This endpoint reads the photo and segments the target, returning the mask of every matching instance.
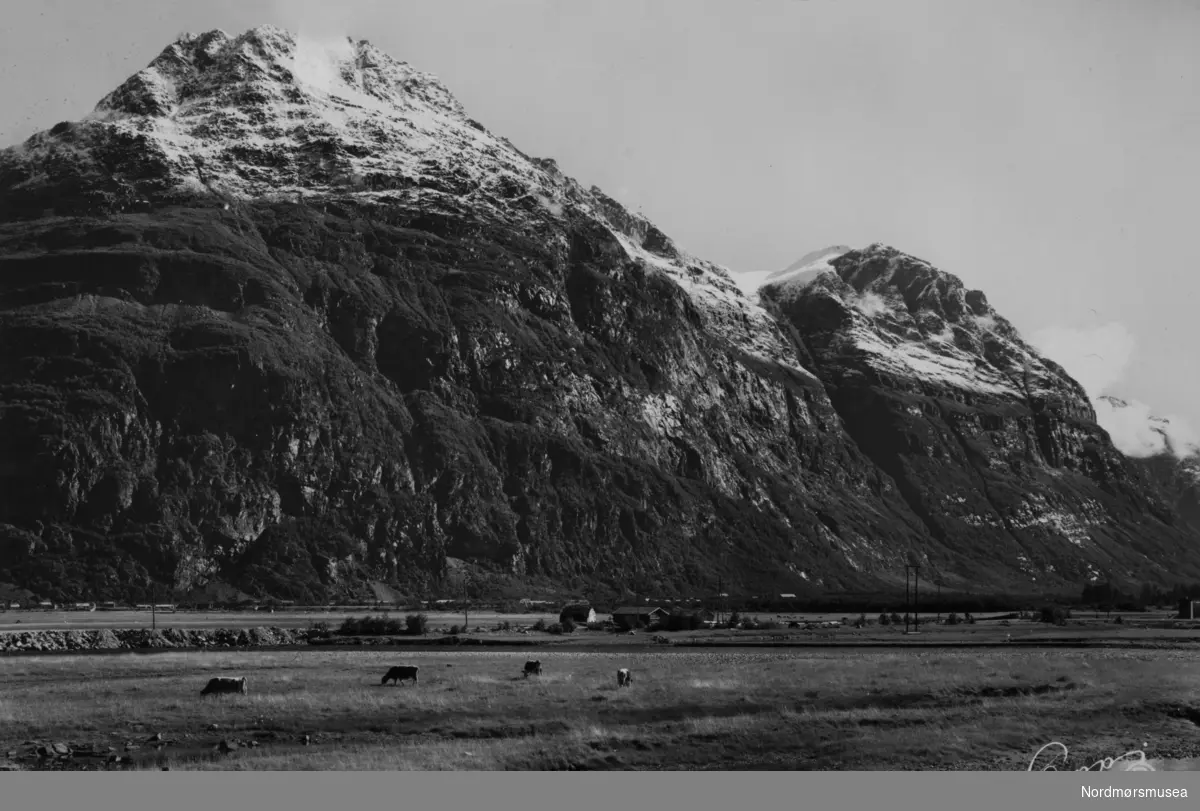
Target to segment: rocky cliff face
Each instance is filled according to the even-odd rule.
[[[768,281],[763,294],[798,331],[847,430],[864,453],[891,476],[932,537],[959,551],[969,549],[981,567],[1015,561],[1030,580],[1163,579],[1181,567],[1172,550],[1190,550],[1194,536],[1154,481],[1113,447],[1082,388],[1051,360],[1040,357],[988,303],[982,292],[967,290],[958,278],[890,248],[874,245],[863,250],[832,254]],[[1189,551],[1182,566],[1195,567]]]
[[[887,248],[818,253],[748,297],[726,270],[687,254],[648,221],[486,131],[436,81],[360,42],[325,51],[267,27],[233,38],[219,32],[181,38],[80,122],[61,124],[0,155],[0,579],[55,598],[119,599],[216,582],[299,601],[363,593],[382,582],[407,591],[537,585],[667,594],[710,590],[719,573],[752,592],[871,589],[903,583],[905,562],[918,561],[952,587],[1041,588],[1099,577],[1165,577],[1199,572],[1195,538],[1156,484],[1113,449],[1076,382],[1028,348],[977,292],[965,292],[957,279]]]

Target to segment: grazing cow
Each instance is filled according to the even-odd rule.
[[[632,682],[632,675],[630,670],[626,668],[618,669],[617,676],[618,687],[627,686],[631,686]]]
[[[523,675],[526,679],[531,673],[541,675],[542,671],[540,660],[532,660],[526,662],[524,666]]]
[[[390,680],[397,685],[400,681],[411,679],[414,684],[417,683],[419,666],[393,666],[387,671],[382,680],[381,684],[385,684]]]
[[[205,688],[201,691],[201,695],[232,693],[247,694],[247,681],[246,677],[215,677],[210,679]]]

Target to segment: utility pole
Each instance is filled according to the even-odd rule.
[[[914,632],[919,630],[919,598],[918,593],[919,571],[920,566],[914,566],[914,611],[913,622]]]
[[[152,631],[156,631],[156,614],[157,588],[156,583],[152,583],[152,601],[151,605],[152,609]]]
[[[937,589],[937,607],[938,605],[937,621],[940,625],[941,620],[942,608],[940,593],[942,583],[942,579],[939,575],[935,582]]]
[[[463,595],[464,611],[464,633],[469,633],[469,616],[470,600],[468,588],[468,575],[464,569],[462,584],[463,583],[462,591]]]
[[[917,613],[919,601],[918,591],[919,571],[919,565],[913,564],[906,564],[906,634],[908,631],[909,624],[907,619],[908,613],[908,593],[909,571],[911,570],[913,574],[912,587],[912,625],[914,632],[918,630],[919,624]]]

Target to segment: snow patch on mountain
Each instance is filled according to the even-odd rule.
[[[806,285],[823,273],[834,272],[834,268],[828,262],[852,250],[844,246],[834,246],[822,250],[809,253],[796,262],[781,271],[751,271],[734,274],[734,280],[745,295],[756,301],[759,289],[769,285],[787,284],[794,289],[799,289]]]
[[[908,379],[919,385],[923,381],[970,391],[1021,398],[1051,394],[1061,389],[1060,376],[1044,364],[1042,357],[1019,337],[1015,330],[980,298],[967,292],[958,278],[938,270],[927,262],[876,243],[856,253],[834,248],[792,266],[795,275],[777,286],[771,294],[785,302],[797,296],[829,298],[844,312],[845,322],[834,335],[832,347],[838,353],[867,354],[870,366],[882,374]],[[896,286],[897,274],[905,274],[905,284],[921,292],[915,301],[907,301]],[[853,261],[834,269],[829,260],[849,255]]]
[[[776,320],[753,297],[747,296],[735,281],[737,275],[720,266],[697,258],[672,246],[677,258],[669,259],[654,254],[637,244],[630,236],[609,223],[610,230],[629,258],[666,275],[683,288],[706,316],[708,329],[752,356],[779,364],[814,380],[817,376],[803,367],[793,346],[783,335]],[[596,211],[594,215],[603,219],[603,213]]]

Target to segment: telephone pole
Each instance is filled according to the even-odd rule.
[[[908,618],[908,593],[909,571],[912,570],[912,626],[914,632],[918,630],[919,624],[917,613],[919,601],[918,590],[919,572],[920,566],[915,564],[906,564],[906,632],[907,634],[909,625]]]
[[[914,632],[919,630],[919,593],[918,589],[919,577],[919,566],[914,566],[914,611],[913,622]]]
[[[905,624],[905,633],[909,633],[910,611],[910,583],[909,579],[910,573],[910,567],[907,563],[905,567],[906,581],[905,604],[905,612],[904,616]]]
[[[462,587],[464,610],[464,633],[469,633],[469,620],[470,598],[468,587],[468,576],[464,568]]]

